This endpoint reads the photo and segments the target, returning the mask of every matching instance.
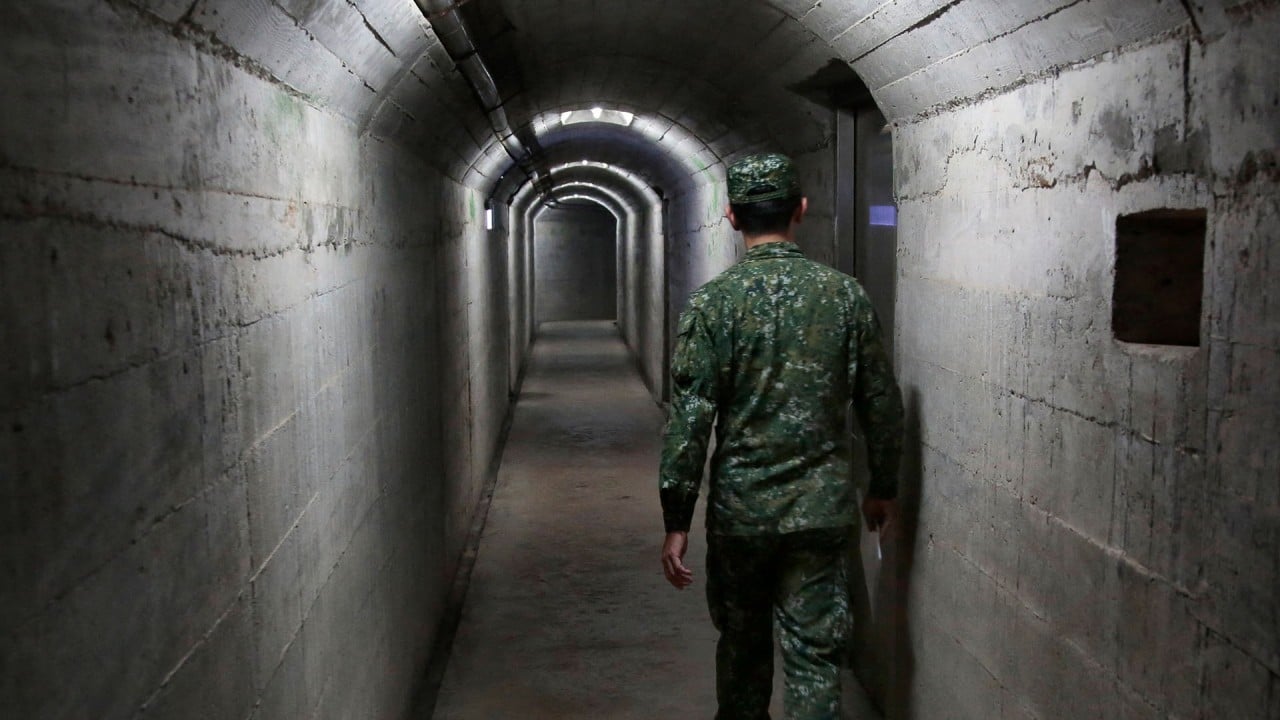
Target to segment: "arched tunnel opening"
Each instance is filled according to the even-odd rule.
[[[858,278],[879,313],[907,410],[898,529],[882,542],[864,530],[850,555],[854,634],[845,679],[848,711],[883,718],[1280,718],[1280,324],[1278,3],[1271,0],[675,0],[620,3],[601,0],[33,0],[7,7],[0,42],[0,712],[15,718],[391,718],[712,716],[715,634],[700,595],[665,588],[657,558],[663,528],[656,483],[658,443],[680,316],[691,294],[744,257],[744,243],[725,218],[727,167],[754,152],[790,155],[810,206],[796,240],[806,257]]]
[[[584,195],[565,195],[552,207],[544,207],[534,220],[535,274],[535,293],[534,314],[536,323],[588,320],[617,320],[619,316],[619,234],[625,218]]]

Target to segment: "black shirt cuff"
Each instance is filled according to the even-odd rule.
[[[660,494],[663,510],[664,525],[667,533],[678,532],[688,532],[691,527],[697,499],[697,494],[687,495],[671,490],[661,490]]]

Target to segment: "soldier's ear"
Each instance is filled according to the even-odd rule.
[[[792,220],[794,224],[800,224],[807,212],[808,208],[808,202],[807,197],[802,197],[793,214]]]
[[[732,228],[736,231],[740,230],[739,224],[735,214],[734,213],[731,205],[727,205],[725,209],[724,217],[728,220]]]

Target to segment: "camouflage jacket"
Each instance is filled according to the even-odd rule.
[[[721,534],[753,535],[852,525],[856,522],[856,498],[850,464],[851,436],[846,430],[846,412],[851,401],[867,437],[872,497],[889,498],[896,494],[903,421],[902,401],[871,302],[855,279],[806,258],[794,243],[768,243],[749,250],[743,260],[695,292],[680,320],[678,342],[672,362],[672,396],[660,467],[660,492],[667,532],[689,529],[699,491],[710,432],[716,416],[716,448],[711,465],[707,528]]]

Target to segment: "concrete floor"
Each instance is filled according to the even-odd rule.
[[[656,717],[711,718],[714,714],[714,637],[703,594],[705,544],[699,518],[691,535],[690,564],[695,573],[695,587],[680,593],[664,582],[658,558],[663,531],[655,484],[662,416],[649,397],[612,322],[547,323],[542,327],[514,420],[453,647],[436,706],[435,720],[530,718],[650,719]],[[775,682],[773,717],[782,718],[780,671]]]

